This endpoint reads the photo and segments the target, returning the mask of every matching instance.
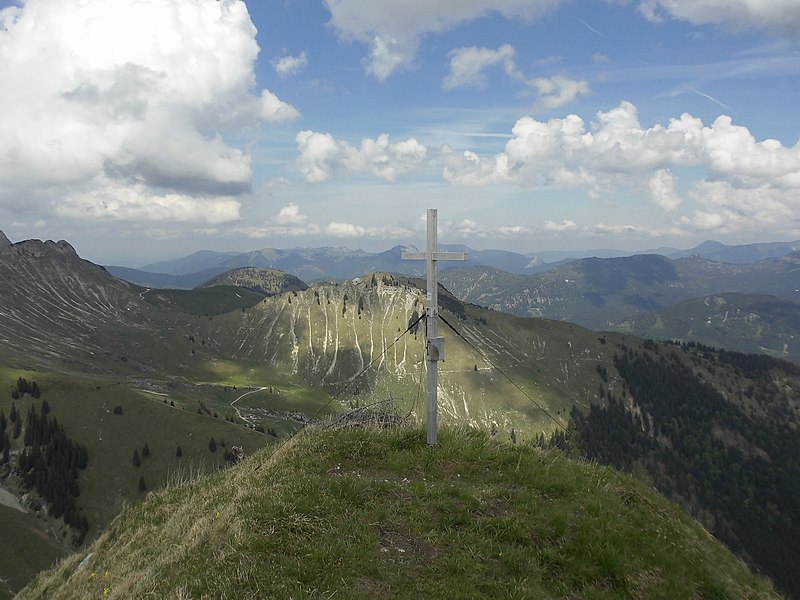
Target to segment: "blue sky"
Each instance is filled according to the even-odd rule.
[[[227,250],[326,245],[382,250],[399,243],[422,244],[425,208],[439,208],[440,242],[531,252],[549,249],[690,247],[708,238],[735,243],[800,239],[800,118],[800,3],[795,0],[426,0],[289,0],[245,3],[233,0],[29,0],[0,3],[0,73],[6,92],[0,96],[0,228],[13,240],[35,237],[69,240],[83,256],[100,263],[138,265],[203,249]]]

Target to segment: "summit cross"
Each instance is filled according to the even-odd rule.
[[[438,308],[438,293],[437,262],[443,260],[454,261],[464,261],[467,257],[466,252],[440,252],[437,248],[437,209],[427,209],[427,247],[426,252],[402,252],[402,260],[427,260],[427,294],[426,329],[428,370],[427,442],[429,446],[437,445],[438,423],[438,399],[437,395],[438,381],[438,362],[444,359],[444,338],[437,336]]]

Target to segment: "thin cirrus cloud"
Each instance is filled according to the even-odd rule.
[[[7,93],[0,95],[0,189],[0,202],[15,203],[23,190],[35,189],[38,202],[51,205],[57,214],[99,218],[217,222],[239,219],[240,196],[250,191],[253,163],[248,152],[226,142],[222,135],[246,124],[288,122],[300,113],[270,91],[254,89],[254,65],[259,49],[245,3],[233,0],[200,0],[189,3],[178,0],[128,0],[110,3],[99,0],[27,0],[20,6],[0,10],[0,78]]]

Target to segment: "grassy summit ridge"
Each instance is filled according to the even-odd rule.
[[[308,289],[308,285],[297,277],[288,273],[275,269],[269,269],[254,267],[242,267],[224,272],[212,278],[197,288],[208,288],[222,285],[227,286],[234,286],[251,290],[267,296],[271,296],[293,291],[303,291]]]
[[[155,493],[124,511],[86,553],[70,557],[55,569],[44,573],[20,594],[19,598],[202,598],[333,597],[376,598],[408,597],[601,598],[777,598],[770,584],[753,576],[742,563],[683,512],[643,485],[608,469],[567,459],[559,452],[505,444],[472,429],[443,430],[438,448],[428,449],[421,429],[401,429],[387,432],[367,430],[312,431],[296,438],[276,453],[263,449],[229,470]]]

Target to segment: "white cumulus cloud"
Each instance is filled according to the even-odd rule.
[[[281,209],[274,221],[280,225],[296,225],[298,226],[303,225],[308,222],[308,217],[300,213],[300,207],[295,204],[291,203]]]
[[[546,221],[544,226],[545,231],[559,233],[563,232],[574,231],[578,229],[578,227],[574,220],[564,219],[560,222]]]
[[[667,169],[659,169],[651,178],[648,184],[651,197],[654,203],[666,212],[671,212],[677,209],[683,202],[676,192],[674,178],[671,172]]]
[[[487,79],[483,73],[485,69],[498,65],[502,65],[506,74],[512,76],[518,76],[515,60],[515,49],[511,46],[505,43],[496,50],[478,47],[467,47],[455,49],[450,52],[450,72],[443,82],[444,89],[451,89],[468,86],[485,87]]]
[[[723,234],[741,231],[756,230],[768,230],[778,232],[797,233],[797,216],[800,212],[800,188],[793,190],[788,193],[765,182],[755,187],[740,188],[728,181],[700,181],[695,184],[689,193],[699,208],[693,214],[682,219],[683,223],[691,228],[702,231],[715,231]]]
[[[532,20],[558,5],[561,0],[411,0],[401,2],[376,2],[372,0],[324,0],[331,14],[331,24],[342,39],[359,41],[370,46],[369,56],[364,59],[365,70],[380,80],[385,80],[398,69],[410,67],[422,39],[426,34],[446,31],[464,22],[476,19],[495,12],[509,18],[514,17]]]
[[[756,140],[747,127],[734,124],[729,116],[720,116],[709,125],[688,114],[648,127],[640,123],[636,107],[627,101],[613,109],[599,112],[589,125],[576,114],[541,122],[531,117],[519,118],[503,151],[491,157],[445,149],[440,153],[444,178],[454,184],[472,186],[508,183],[537,187],[580,188],[592,196],[621,189],[646,189],[651,201],[668,213],[685,205],[675,187],[674,168],[693,167],[704,173],[689,188],[688,195],[695,207],[695,217],[682,217],[683,225],[701,230],[718,229],[722,234],[745,229],[748,225],[790,232],[796,225],[793,215],[800,214],[800,143],[789,147],[774,139]],[[556,232],[558,223],[544,226]],[[596,231],[607,231],[605,225]]]
[[[563,75],[557,75],[550,78],[534,78],[528,83],[539,93],[539,104],[546,109],[552,109],[560,107],[573,101],[580,95],[588,95],[591,91],[589,84],[586,80],[576,80]]]
[[[400,238],[400,239],[409,237],[413,232],[405,228],[394,226],[372,227],[357,225],[350,223],[338,222],[332,221],[324,228],[324,232],[328,235],[339,238],[356,238],[367,237],[385,239]]]
[[[284,56],[273,60],[272,64],[277,74],[284,79],[291,75],[297,74],[303,71],[308,64],[306,53],[303,51],[297,56]]]
[[[667,17],[684,20],[696,25],[710,24],[726,26],[735,29],[745,29],[756,28],[782,31],[794,36],[800,34],[800,4],[795,0],[645,0],[638,4],[643,16],[658,23]]]
[[[598,112],[590,122],[574,114],[542,121],[528,115],[517,120],[502,151],[490,156],[448,147],[426,147],[412,137],[395,143],[386,134],[362,140],[359,146],[337,139],[331,134],[304,130],[296,136],[299,154],[295,164],[308,182],[321,182],[335,177],[366,176],[392,181],[401,176],[415,177],[434,167],[440,168],[444,180],[456,186],[501,186],[509,184],[532,188],[578,189],[593,199],[634,196],[674,215],[674,221],[658,231],[672,236],[688,230],[728,233],[754,227],[796,235],[796,216],[800,211],[800,143],[789,147],[774,139],[757,140],[748,128],[734,123],[729,116],[722,115],[709,124],[687,112],[664,123],[641,124],[637,107],[626,100],[613,109]],[[465,221],[451,227],[460,235],[507,235],[513,231],[484,230],[477,221]],[[555,233],[577,230],[575,222],[568,220],[546,222],[543,230]],[[615,232],[602,223],[590,231],[599,235]],[[626,225],[619,233],[647,235]]]
[[[388,134],[382,134],[375,139],[364,138],[358,148],[346,142],[336,140],[331,134],[305,130],[297,134],[296,138],[299,154],[296,164],[307,181],[318,182],[327,180],[339,173],[348,174],[367,174],[389,181],[395,180],[398,176],[421,171],[427,165],[428,148],[413,138],[391,143]]]
[[[121,184],[104,176],[100,176],[93,181],[91,186],[84,190],[71,192],[55,206],[58,215],[76,218],[159,221],[221,223],[240,219],[240,202],[232,197],[190,195],[172,192],[155,192],[143,184]]]
[[[249,191],[252,175],[251,156],[222,137],[242,124],[281,122],[295,118],[299,113],[268,90],[254,90],[254,64],[259,50],[247,8],[242,0],[25,0],[20,6],[0,10],[0,77],[5,91],[0,96],[0,189],[0,202],[9,202],[21,193],[54,203],[60,213],[88,217],[216,222],[239,218],[238,196]]]

